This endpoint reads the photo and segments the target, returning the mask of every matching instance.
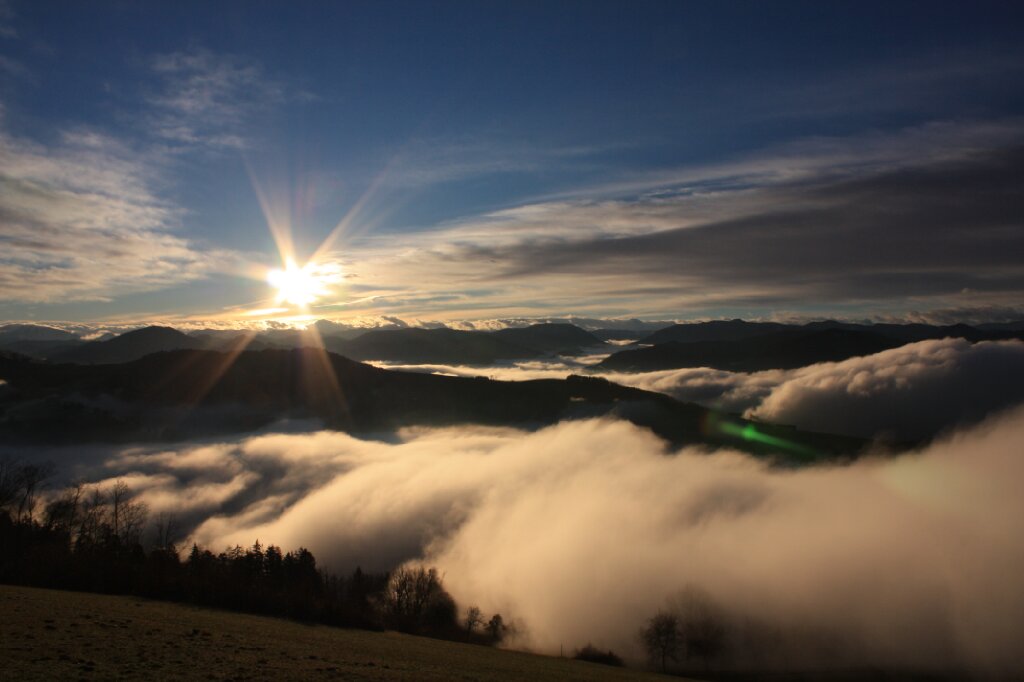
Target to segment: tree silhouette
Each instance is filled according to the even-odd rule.
[[[662,611],[650,619],[647,624],[640,632],[640,639],[652,660],[660,660],[662,672],[667,672],[667,660],[676,660],[681,643],[681,636],[678,616],[671,613]]]
[[[624,664],[621,658],[611,650],[603,651],[589,643],[581,649],[577,649],[573,657],[575,659],[616,667],[622,667]]]
[[[255,541],[250,547],[232,546],[217,554],[194,543],[183,561],[177,550],[173,516],[158,514],[146,535],[155,540],[148,550],[141,545],[148,511],[122,480],[106,487],[76,484],[53,496],[40,511],[37,502],[48,469],[5,460],[0,461],[0,582],[55,588],[143,596],[351,627],[382,629],[386,626],[431,636],[467,640],[467,635],[458,624],[458,609],[435,568],[401,568],[391,573],[366,573],[358,568],[349,576],[334,575],[320,569],[312,552],[305,548],[284,552],[279,547]],[[480,623],[479,608],[471,629]]]
[[[493,642],[498,643],[502,641],[507,633],[508,627],[504,622],[503,617],[499,614],[494,614],[485,627]]]
[[[478,626],[483,623],[483,616],[481,610],[476,606],[472,606],[467,611],[465,618],[465,625],[467,633],[473,633]]]
[[[392,573],[383,596],[383,603],[386,623],[389,627],[406,632],[437,631],[450,628],[454,629],[457,612],[453,601],[443,588],[442,583],[435,569],[401,567]]]
[[[725,645],[726,639],[725,616],[709,594],[691,585],[672,601],[673,612],[679,617],[681,642],[687,659],[699,658],[707,666],[712,658],[720,654]]]
[[[156,516],[155,525],[155,539],[156,547],[177,554],[177,549],[175,545],[175,539],[178,533],[174,515],[166,512],[162,512]]]

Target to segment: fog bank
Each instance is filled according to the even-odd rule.
[[[825,363],[797,370],[776,387],[748,414],[769,421],[787,423],[820,431],[866,436],[885,434],[902,439],[927,438],[948,427],[976,421],[994,411],[1024,401],[1024,341],[981,342],[973,344],[962,338],[925,341],[838,363]]]
[[[871,438],[878,436],[906,440],[929,438],[949,427],[976,422],[988,414],[1024,402],[1024,343],[1018,340],[972,343],[962,339],[951,338],[918,342],[876,354],[833,363],[821,363],[798,369],[744,373],[706,368],[691,368],[635,373],[595,373],[619,384],[660,392],[682,400],[778,423],[792,424],[806,430]],[[502,380],[561,378],[573,373],[586,373],[598,356],[545,362],[532,361],[485,368],[442,365],[389,365],[393,368],[463,376],[483,375]]]
[[[563,423],[532,434],[506,429],[460,428],[404,431],[392,442],[359,440],[340,433],[273,435],[165,451],[123,450],[94,470],[92,478],[125,477],[155,512],[171,510],[194,525],[192,539],[218,550],[230,544],[274,543],[285,547],[308,546],[329,569],[386,568],[407,560],[437,565],[458,603],[501,613],[523,625],[518,645],[554,653],[590,642],[628,656],[639,655],[636,632],[646,619],[686,590],[698,589],[709,599],[728,633],[720,664],[795,667],[909,667],[1023,673],[1017,644],[1024,619],[1024,497],[1019,494],[1024,476],[1024,410],[1018,410],[897,459],[869,459],[851,466],[780,470],[738,453],[685,449],[673,454],[651,433],[624,422],[599,420]]]

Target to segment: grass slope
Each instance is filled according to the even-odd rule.
[[[23,680],[46,679],[303,679],[390,680],[579,680],[602,681],[658,679],[657,675],[576,661],[398,634],[368,632],[302,624],[286,620],[211,610],[134,598],[48,590],[0,585],[0,661],[0,678]]]

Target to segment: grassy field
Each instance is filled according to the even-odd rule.
[[[97,679],[211,679],[482,680],[618,680],[665,679],[651,674],[575,661],[391,633],[377,633],[302,624],[286,620],[211,610],[148,600],[0,585],[0,679]]]

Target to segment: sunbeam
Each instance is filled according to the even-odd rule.
[[[374,179],[366,190],[326,237],[317,248],[310,260],[315,262],[324,257],[334,246],[337,240],[344,237],[351,238],[355,233],[354,226],[359,225],[363,226],[358,232],[364,232],[370,229],[371,222],[366,220],[358,222],[366,206],[376,195],[384,181],[392,164],[390,163]]]
[[[290,214],[286,206],[275,205],[261,185],[249,162],[244,160],[245,168],[265,220],[274,240],[282,262],[295,259],[295,251]]]

